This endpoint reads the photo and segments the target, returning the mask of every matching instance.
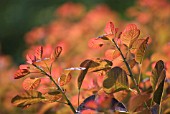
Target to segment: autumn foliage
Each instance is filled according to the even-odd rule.
[[[29,111],[29,109],[34,110],[39,114],[49,113],[64,114],[69,114],[73,113],[80,114],[128,113],[141,114],[145,113],[150,114],[154,114],[169,113],[169,103],[170,86],[169,82],[170,74],[170,52],[169,54],[170,44],[164,44],[168,39],[160,40],[157,35],[161,36],[168,27],[165,24],[163,28],[160,20],[166,20],[170,17],[163,13],[161,13],[161,18],[152,18],[158,16],[154,13],[151,13],[152,10],[157,11],[157,7],[162,6],[164,7],[158,12],[170,11],[168,9],[168,2],[164,0],[159,4],[155,0],[148,1],[142,0],[138,0],[135,6],[128,9],[127,12],[129,17],[132,17],[137,21],[133,22],[126,22],[120,19],[117,13],[110,10],[104,5],[100,5],[93,9],[87,12],[82,4],[67,3],[58,8],[55,13],[56,19],[45,25],[33,28],[25,36],[25,40],[28,46],[23,55],[25,58],[26,63],[19,65],[18,71],[15,67],[8,67],[12,62],[9,57],[0,57],[0,62],[4,66],[3,73],[8,70],[12,75],[11,79],[15,85],[16,89],[12,88],[13,92],[6,94],[11,98],[10,101],[14,106],[22,108],[17,110]],[[148,10],[144,10],[142,13],[138,11],[138,5],[140,9],[146,6]],[[157,44],[163,48],[161,48],[153,46]],[[151,21],[157,24],[150,24]],[[167,32],[164,36],[168,36]]]

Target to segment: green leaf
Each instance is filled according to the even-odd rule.
[[[119,67],[115,67],[113,68],[107,73],[107,77],[106,78],[103,82],[103,87],[105,92],[108,93],[116,92],[124,89],[128,89],[129,88],[127,75],[126,72],[121,68]]]
[[[83,61],[80,65],[80,67],[85,67],[86,69],[85,70],[81,70],[81,71],[78,77],[78,89],[80,90],[82,84],[86,74],[87,74],[89,68],[93,61],[91,60],[87,60]]]
[[[149,37],[147,37],[140,45],[139,47],[136,51],[135,56],[135,60],[139,63],[141,63],[145,53],[145,49],[146,50]]]
[[[164,84],[165,79],[166,75],[166,73],[164,63],[162,60],[159,60],[156,64],[154,69],[153,69],[151,78],[150,81],[151,79],[151,84],[154,92],[153,97],[153,101],[157,103],[158,104],[160,104],[162,96]]]
[[[89,72],[95,72],[103,70],[107,70],[111,68],[112,64],[112,62],[108,60],[104,59],[97,58],[96,60],[93,60],[89,68]]]
[[[44,100],[44,97],[41,95],[43,94],[37,91],[31,90],[27,91],[26,91],[15,96],[11,101],[11,104],[12,102],[15,106],[19,107],[24,108],[36,103],[40,102]]]

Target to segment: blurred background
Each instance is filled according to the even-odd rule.
[[[97,0],[48,0],[1,0],[0,3],[0,79],[0,114],[33,114],[38,112],[40,114],[48,113],[53,114],[58,114],[55,111],[60,109],[64,113],[70,113],[64,108],[53,105],[42,108],[42,104],[23,110],[15,107],[11,104],[11,98],[19,92],[23,90],[22,85],[22,80],[14,80],[13,76],[19,65],[25,63],[25,55],[33,50],[39,45],[43,45],[45,50],[44,55],[49,55],[50,51],[57,45],[63,46],[63,52],[61,56],[60,64],[54,66],[54,75],[60,75],[63,68],[78,66],[83,60],[88,58],[103,57],[106,49],[100,49],[97,51],[88,47],[88,43],[89,39],[96,37],[104,33],[104,28],[107,22],[111,21],[121,30],[129,23],[135,23],[141,31],[140,37],[148,36],[151,38],[152,42],[146,55],[150,63],[162,59],[166,61],[164,62],[170,63],[169,59],[170,55],[169,48],[170,50],[170,36],[169,32],[170,28],[170,0]],[[74,92],[71,96],[74,96],[78,93]],[[53,106],[55,109],[49,111]],[[72,61],[73,57],[77,61]],[[168,71],[170,75],[170,70],[168,70]]]
[[[34,27],[47,24],[51,21],[56,17],[54,13],[58,7],[67,2],[67,0],[55,0],[51,1],[45,0],[9,0],[5,1],[1,1],[0,4],[0,33],[0,54],[6,54],[12,56],[15,60],[15,62],[20,63],[22,59],[20,58],[23,51],[25,50],[26,46],[24,39],[25,34]],[[119,14],[123,19],[127,19],[127,17],[125,14],[126,9],[129,7],[134,5],[134,0],[94,0],[92,1],[76,0],[71,1],[74,3],[81,3],[85,9],[87,11],[91,9],[100,4],[104,4],[108,6],[111,10],[117,11]]]

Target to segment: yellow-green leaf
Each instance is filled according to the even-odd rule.
[[[156,64],[154,69],[153,69],[151,78],[150,81],[151,79],[151,84],[154,92],[153,97],[153,101],[157,103],[158,104],[160,104],[162,96],[164,84],[165,79],[166,75],[166,73],[164,63],[162,60],[159,60]]]
[[[24,108],[36,103],[40,102],[44,100],[44,98],[40,92],[32,90],[28,90],[30,91],[26,91],[15,96],[11,101],[11,104],[12,102],[15,106],[19,107]]]
[[[89,68],[89,72],[96,72],[102,70],[107,70],[111,68],[112,64],[112,62],[108,60],[104,59],[96,58],[98,59],[93,60]]]
[[[147,37],[141,44],[137,50],[135,54],[135,60],[139,63],[141,63],[143,58],[148,44],[147,45],[149,37]]]
[[[124,89],[128,89],[129,88],[127,75],[126,73],[122,68],[118,67],[115,67],[110,70],[109,71],[107,74],[107,76],[105,80],[103,82],[103,87],[105,92],[110,93],[119,91]]]
[[[59,81],[60,86],[63,86],[70,82],[70,81],[72,77],[72,76],[69,70],[65,70],[65,72],[60,76]]]

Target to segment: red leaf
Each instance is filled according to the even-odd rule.
[[[41,46],[40,45],[37,49],[36,47],[35,54],[36,59],[41,60],[42,58],[43,51],[43,47]]]
[[[27,78],[23,81],[22,85],[25,90],[32,90],[38,87],[41,81],[41,79],[37,78]]]
[[[26,62],[30,64],[31,64],[36,61],[36,57],[34,55],[28,54],[26,55],[26,59],[27,61]]]
[[[26,69],[21,69],[17,70],[17,71],[14,75],[14,79],[18,79],[23,77],[29,74],[30,72]]]
[[[104,30],[106,34],[114,34],[114,28],[115,30],[114,25],[112,22],[108,22],[106,25],[105,29]]]

